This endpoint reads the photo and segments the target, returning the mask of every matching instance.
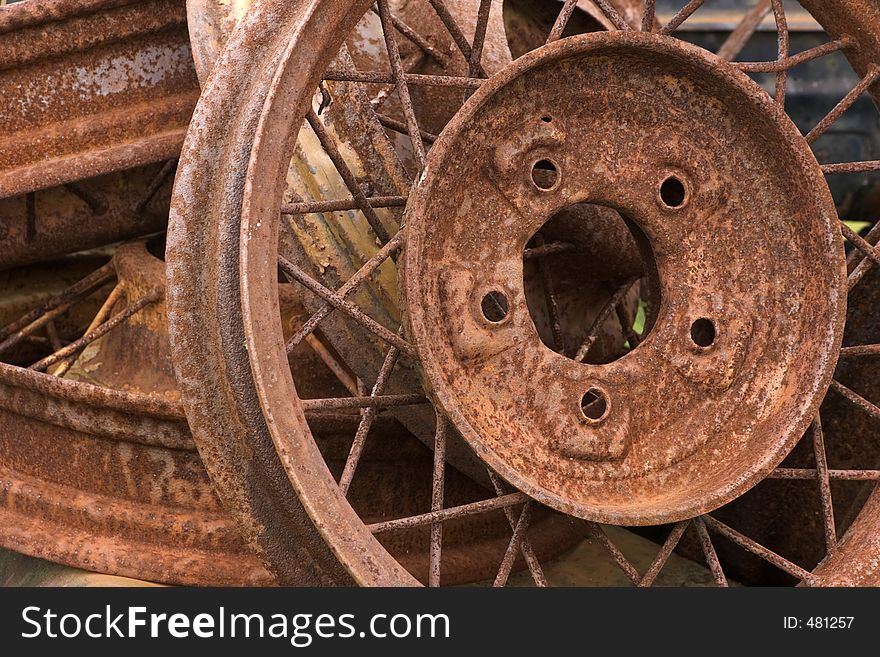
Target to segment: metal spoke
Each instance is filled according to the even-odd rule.
[[[656,18],[656,0],[645,0],[643,13],[640,28],[644,32],[652,32]]]
[[[850,38],[847,37],[834,41],[809,49],[788,57],[771,61],[747,62],[735,62],[734,66],[742,71],[750,73],[766,73],[777,72],[790,69],[805,62],[812,61],[850,47],[854,43]]]
[[[101,195],[77,183],[72,182],[64,184],[64,188],[79,199],[88,206],[92,213],[100,215],[106,212],[109,206],[105,198]]]
[[[669,35],[677,29],[695,12],[703,5],[705,0],[690,0],[667,24],[661,28],[660,33],[665,35]]]
[[[597,523],[587,522],[588,535],[599,543],[609,554],[625,575],[630,579],[632,583],[637,585],[642,578],[638,571],[619,549],[611,540]]]
[[[389,241],[389,236],[380,220],[360,186],[356,178],[338,149],[335,141],[328,133],[323,123],[314,110],[310,109],[307,115],[307,121],[318,138],[322,147],[333,164],[351,194],[358,208],[363,214],[379,240],[383,245]]]
[[[309,347],[321,360],[324,364],[336,378],[348,391],[354,395],[360,395],[361,392],[358,386],[358,381],[345,366],[317,336],[311,334],[305,338],[305,342]]]
[[[805,137],[806,141],[811,144],[829,129],[858,99],[880,76],[880,67],[873,65],[862,79]]]
[[[824,164],[820,166],[825,175],[860,173],[880,171],[880,160],[872,160],[868,161],[863,161],[842,163]]]
[[[544,260],[539,259],[537,263],[546,305],[548,312],[555,350],[561,353],[565,353],[565,349],[564,338],[561,325],[558,305],[551,273],[547,267]],[[538,238],[538,249],[543,245],[543,237],[539,233]],[[502,308],[502,315],[505,314]]]
[[[693,520],[693,525],[697,533],[698,537],[704,556],[715,581],[720,587],[728,587],[729,585],[706,527],[702,518],[698,517]]]
[[[517,553],[520,551],[522,542],[527,532],[531,517],[532,502],[530,501],[524,505],[502,561],[495,579],[493,586],[498,587],[504,587],[507,583],[515,561]]]
[[[364,409],[339,482],[340,489],[343,495],[347,495],[357,467],[360,461],[365,443],[379,409],[378,407],[373,406]],[[388,381],[397,362],[400,352],[397,348],[392,346],[387,353],[375,383],[370,394],[370,398],[381,398],[384,393]]]
[[[783,0],[772,0],[772,4],[777,30],[778,52],[777,61],[784,61],[788,59],[789,53],[789,33],[783,4]],[[783,107],[785,103],[786,91],[788,72],[786,68],[783,68],[776,73],[776,101]]]
[[[666,564],[673,551],[678,544],[684,532],[690,523],[687,519],[676,524],[647,571],[638,583],[638,587],[648,587],[652,585],[662,569]]]
[[[372,257],[343,285],[337,290],[336,294],[339,298],[343,299],[369,277],[389,258],[401,248],[405,240],[405,229],[401,229],[389,242]],[[334,310],[335,306],[331,302],[326,303],[308,319],[300,329],[289,341],[287,345],[288,354],[292,353],[293,349],[315,330],[322,320]]]
[[[575,360],[579,362],[583,362],[598,336],[598,330],[611,314],[624,299],[626,295],[632,287],[638,280],[636,277],[627,282],[616,291],[599,313],[589,329],[585,338],[576,353]]]
[[[414,347],[397,335],[368,316],[341,296],[325,287],[283,256],[279,256],[279,264],[286,275],[300,283],[310,291],[345,313],[364,328],[389,344],[395,346],[404,353],[413,357],[418,357]]]
[[[553,242],[551,243],[525,249],[523,255],[524,260],[529,260],[564,253],[568,253],[577,250],[577,245],[563,242]]]
[[[374,534],[429,525],[438,522],[446,522],[451,520],[490,512],[496,510],[523,504],[531,499],[527,495],[518,492],[502,496],[419,515],[381,522],[368,525],[368,529]]]
[[[606,17],[617,30],[624,31],[630,30],[630,26],[612,4],[607,0],[594,0],[594,3],[598,8]]]
[[[452,15],[442,0],[429,0],[430,4],[450,35],[467,63],[471,61],[471,45],[460,28]],[[476,73],[481,77],[485,77],[485,72],[480,64]]]
[[[866,240],[856,233],[848,226],[844,222],[840,222],[842,234],[849,241],[865,256],[872,261],[876,265],[880,264],[880,249],[872,245]]]
[[[174,173],[178,165],[178,159],[173,159],[166,162],[150,183],[144,195],[136,206],[136,212],[142,213],[158,191],[162,186]]]
[[[880,355],[880,344],[872,344],[870,345],[865,345],[846,347],[842,348],[840,352],[841,358],[848,357],[854,357],[873,356]]]
[[[123,292],[122,286],[117,284],[113,289],[94,317],[85,331],[83,335],[87,335],[108,319],[113,307]],[[57,368],[50,373],[58,377],[63,377],[79,356],[82,351],[81,349],[74,353],[58,364]]]
[[[483,69],[481,65],[491,8],[493,0],[481,0],[478,13],[477,20],[471,53],[468,59],[468,76],[472,78],[477,77]]]
[[[113,329],[146,306],[160,299],[163,295],[162,289],[155,289],[111,318],[81,338],[32,365],[28,369],[39,371],[43,371],[48,367],[84,348]]]
[[[0,344],[0,355],[29,336],[48,322],[67,311],[71,306],[115,277],[115,271],[112,263],[108,263],[68,288],[53,296],[19,319],[0,329],[0,336],[3,340]]]
[[[396,15],[391,13],[391,21],[396,30],[425,53],[437,62],[440,66],[445,66],[448,61],[448,58],[431,45],[428,41]],[[378,16],[380,14],[375,7],[370,10]]]
[[[821,418],[817,415],[811,427],[813,438],[813,445],[816,464],[817,481],[819,486],[819,494],[821,503],[827,555],[833,554],[837,547],[837,533],[835,522],[827,459],[821,422]]]
[[[338,200],[301,202],[282,204],[281,215],[301,215],[313,213],[360,210],[359,201],[353,198]],[[407,204],[407,197],[399,196],[384,196],[382,197],[365,197],[368,205],[373,209],[380,208],[403,207]]]
[[[409,85],[446,87],[468,89],[478,89],[485,80],[460,76],[450,76],[404,73],[401,78]],[[324,72],[323,79],[327,81],[385,84],[393,84],[395,80],[393,74],[373,71],[345,71],[332,69]]]
[[[566,28],[577,6],[577,0],[565,0],[556,20],[546,41],[547,44],[551,43],[560,39]]]
[[[634,330],[632,324],[626,316],[625,310],[621,304],[618,304],[615,309],[616,315],[629,345],[630,350],[634,349],[641,343],[641,339]]]
[[[870,415],[876,419],[880,419],[880,408],[847,387],[841,384],[834,379],[831,383],[831,389],[834,390],[854,405]]]
[[[448,424],[446,419],[439,411],[436,415],[436,424],[432,481],[432,497],[431,508],[432,512],[438,512],[442,510],[444,505],[444,492],[447,436]],[[442,554],[442,544],[443,524],[438,521],[431,524],[430,535],[429,570],[429,587],[440,587]]]
[[[520,544],[521,553],[529,569],[536,586],[545,588],[548,584],[543,570],[527,535],[524,535]],[[491,470],[487,470],[487,472],[496,495],[500,497],[504,495],[504,489],[500,478]],[[504,512],[505,516],[510,526],[511,530],[515,531],[518,521],[510,507],[505,507]]]
[[[385,408],[419,405],[428,403],[427,397],[422,394],[404,394],[402,395],[389,395],[333,398],[313,399],[305,399],[300,402],[305,411],[318,411],[352,409]]]
[[[860,481],[880,481],[880,470],[840,470],[830,469],[827,471],[829,480]],[[767,478],[772,479],[803,480],[816,480],[819,475],[818,470],[814,469],[792,468],[776,468]]]
[[[381,125],[401,134],[408,135],[408,129],[406,124],[386,115],[377,113],[376,115]],[[439,137],[423,129],[420,129],[420,133],[424,142],[433,144]],[[406,198],[401,196],[404,200],[403,206],[406,204]]]
[[[407,84],[398,46],[394,33],[389,4],[389,0],[378,0],[378,7],[392,72],[393,82],[405,116],[408,132],[420,171],[424,168],[426,157],[426,150],[421,135]],[[387,236],[382,242],[388,242]]]
[[[814,581],[811,573],[782,557],[756,542],[710,516],[703,516],[706,526],[739,546],[798,579],[808,584]]]
[[[719,57],[728,61],[732,61],[739,55],[758,28],[763,20],[772,10],[771,0],[760,0],[757,4],[745,14],[736,27],[730,34],[717,53]]]

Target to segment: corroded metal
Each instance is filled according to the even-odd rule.
[[[660,524],[692,517],[721,506],[763,479],[803,435],[828,387],[842,335],[845,292],[843,254],[834,206],[817,165],[792,124],[758,86],[699,51],[651,36],[619,34],[585,40],[575,37],[520,60],[481,89],[434,145],[431,162],[409,202],[405,293],[409,333],[418,347],[431,392],[476,452],[513,485],[552,507],[591,520],[615,524]],[[652,261],[657,310],[650,335],[638,349],[615,363],[589,368],[543,349],[526,308],[521,253],[531,234],[560,209],[586,201],[615,207],[639,227]],[[509,312],[496,322],[488,318],[480,301],[495,290],[509,301]],[[551,162],[558,177],[551,187],[535,181],[533,166]],[[594,390],[604,407],[595,413],[581,408],[583,396]],[[688,126],[686,134],[669,125],[669,115]],[[585,161],[603,162],[600,168],[578,166]],[[694,334],[704,323],[711,336]]]
[[[301,201],[285,197],[286,174],[299,129],[297,118],[320,105],[322,94],[313,93],[343,40],[367,11],[370,3],[317,0],[292,7],[272,0],[259,0],[229,43],[199,105],[195,126],[185,147],[175,195],[169,239],[170,311],[176,367],[185,386],[183,396],[198,445],[226,504],[240,518],[247,535],[280,578],[289,581],[298,574],[290,569],[293,564],[328,582],[370,584],[416,584],[416,579],[378,541],[388,531],[405,527],[424,527],[426,541],[436,536],[438,523],[478,516],[485,509],[504,510],[514,537],[509,546],[526,551],[522,524],[531,521],[527,514],[517,514],[529,497],[507,489],[495,490],[497,497],[451,506],[432,499],[414,514],[381,522],[357,512],[321,466],[322,458],[288,368],[287,351],[281,326],[265,319],[277,315],[279,216],[282,204]],[[817,266],[834,297],[817,301],[830,312],[813,327],[797,323],[799,332],[817,331],[818,369],[809,368],[810,352],[782,354],[786,370],[803,372],[805,381],[791,381],[794,399],[781,392],[775,400],[795,426],[781,426],[780,438],[758,431],[754,441],[765,450],[758,465],[742,459],[749,483],[768,473],[811,421],[829,379],[840,334],[842,314],[840,239],[831,226],[830,200],[813,159],[779,111],[761,97],[735,93],[746,82],[730,68],[713,69],[702,54],[689,64],[702,72],[697,81],[723,81],[719,89],[737,101],[732,105],[764,130],[774,151],[795,156],[784,164],[793,181],[780,180],[772,173],[779,161],[761,168],[767,182],[749,164],[751,158],[733,157],[758,187],[769,186],[768,198],[757,202],[777,203],[801,217],[811,208],[819,210],[820,226],[807,229],[805,254],[799,235],[789,234],[796,252],[788,266],[812,273]],[[653,581],[693,523],[707,560],[718,566],[712,540],[721,536],[806,583],[828,581],[864,583],[877,557],[868,539],[871,519],[862,513],[825,563],[813,574],[711,516],[678,522],[660,541],[664,544],[643,575],[608,540],[606,546],[632,582],[647,585]],[[736,369],[706,368],[701,378],[713,385],[704,405],[737,383]],[[664,140],[651,140],[648,154],[688,143],[688,125],[665,125]],[[664,329],[662,304],[649,309],[647,342],[610,366],[620,368]],[[386,354],[422,352],[427,345],[423,335],[404,333]],[[721,487],[709,486],[705,505],[719,504],[740,485],[720,472]],[[681,311],[689,321],[680,334],[699,345],[709,333]],[[701,189],[685,182],[683,199],[666,201],[664,211],[700,198]],[[669,103],[687,105],[686,96],[700,85],[671,85]],[[725,269],[736,264],[711,257],[713,244],[708,240],[698,246],[732,279],[722,286],[736,287],[735,276]],[[684,115],[700,121],[719,112],[711,102],[703,109],[690,108]],[[766,163],[762,149],[745,137],[740,145],[756,162]],[[773,316],[766,327],[751,327],[786,339],[782,320]],[[613,158],[599,156],[582,176],[598,176]],[[701,371],[678,361],[682,380],[700,379]],[[802,185],[806,180],[807,210],[786,185]],[[798,297],[806,293],[792,284],[792,272],[786,269],[780,280]],[[765,247],[748,234],[733,237],[760,252]],[[731,136],[723,121],[702,133]],[[774,347],[751,343],[743,358]],[[520,264],[530,231],[525,231],[515,255]],[[436,492],[444,468],[433,467],[432,486]],[[745,276],[755,277],[773,258],[766,258]],[[608,534],[596,525],[587,525],[597,541]],[[428,376],[430,396],[436,396],[439,378]],[[666,37],[658,42],[673,53],[681,49]],[[418,364],[402,358],[401,366],[416,374]],[[767,109],[770,118],[755,119],[755,107]],[[710,178],[716,164],[714,159],[700,171]],[[704,345],[710,358],[724,351]],[[758,290],[773,295],[773,285],[759,285]],[[729,177],[736,192],[740,171]],[[436,314],[438,303],[418,311]],[[297,34],[296,48],[289,47],[289,34]],[[750,228],[756,222],[743,203]],[[816,471],[830,476],[828,468],[817,464]],[[640,138],[623,132],[621,142]],[[660,261],[669,254],[655,250],[654,257]],[[565,84],[556,84],[552,90],[564,94]],[[321,284],[302,276],[316,291]],[[412,244],[403,256],[409,266]],[[516,159],[500,158],[500,168]],[[437,299],[425,294],[418,304]],[[335,293],[326,285],[325,301]],[[247,69],[248,77],[229,73]],[[490,88],[494,81],[471,85]],[[772,424],[772,412],[760,418]],[[716,331],[714,344],[726,334]],[[770,212],[771,220],[787,216]],[[434,445],[445,444],[436,433]],[[398,195],[381,189],[383,197]],[[748,345],[743,338],[731,346]],[[500,236],[491,235],[490,248]],[[677,244],[662,242],[671,251]],[[714,571],[718,583],[727,581]],[[723,148],[715,155],[723,162]],[[617,72],[606,75],[613,83]]]
[[[192,61],[182,0],[152,0],[148,2],[127,2],[119,0],[51,0],[44,2],[20,2],[0,8],[0,89],[4,98],[0,144],[0,197],[8,197],[173,158],[178,152],[199,92]]]

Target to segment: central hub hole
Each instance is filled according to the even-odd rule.
[[[660,300],[656,265],[647,239],[635,223],[609,207],[584,203],[568,207],[551,217],[530,239],[524,252],[524,285],[529,312],[542,342],[555,352],[580,362],[600,364],[613,362],[633,350],[645,339],[652,328]]]

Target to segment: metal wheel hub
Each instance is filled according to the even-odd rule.
[[[797,443],[814,416],[830,381],[842,334],[845,305],[845,268],[835,209],[818,164],[793,124],[761,88],[731,66],[703,50],[654,34],[614,33],[569,38],[525,56],[485,83],[439,137],[408,206],[404,279],[407,328],[423,362],[426,387],[478,455],[516,487],[553,508],[590,520],[628,525],[657,524],[697,516],[730,501],[765,477]],[[616,362],[587,365],[548,349],[541,341],[529,313],[523,287],[523,252],[530,238],[551,216],[577,203],[594,203],[620,212],[640,243],[649,283],[648,332],[643,342]]]

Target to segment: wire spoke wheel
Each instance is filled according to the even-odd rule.
[[[497,39],[499,3],[426,1],[420,8],[434,23],[412,21],[393,1],[320,0],[294,3],[258,0],[233,35],[203,93],[178,169],[168,242],[169,314],[177,372],[194,437],[220,495],[279,581],[374,585],[449,584],[481,578],[503,586],[521,569],[539,586],[551,583],[545,569],[575,535],[599,545],[634,585],[653,585],[676,551],[703,563],[715,584],[753,580],[739,553],[774,568],[786,583],[853,585],[877,583],[880,458],[868,439],[880,418],[872,359],[877,356],[877,228],[861,236],[840,219],[825,177],[876,171],[878,162],[820,163],[811,149],[862,95],[876,91],[880,15],[860,0],[801,3],[828,35],[823,45],[792,55],[783,2],[759,3],[716,54],[679,41],[675,34],[704,3],[692,2],[661,25],[651,1],[634,13],[620,2],[597,2],[605,32],[571,36],[566,32],[578,2],[563,2],[543,44],[516,58]],[[392,517],[349,502],[373,447],[385,439],[376,422],[392,414],[433,452],[419,495],[404,494],[416,508]],[[843,53],[861,81],[805,135],[786,116],[789,75],[800,64]],[[349,398],[303,399],[296,393],[288,350],[320,326],[355,382]],[[315,440],[306,413],[356,408],[361,415],[344,463],[330,463]],[[279,314],[279,282],[301,285],[313,317],[287,342]],[[766,13],[776,24],[778,57],[770,62],[733,62]],[[618,527],[635,527],[658,544],[649,562],[638,568],[617,544]],[[480,551],[481,528],[502,524],[507,536],[501,545]],[[811,546],[787,553],[768,524]],[[475,486],[464,493],[450,482],[463,475]],[[471,547],[477,566],[455,569]],[[406,559],[411,545],[420,545],[425,558]],[[770,74],[766,91],[748,75]],[[822,554],[803,536],[816,529]],[[385,46],[363,54],[363,42]]]

